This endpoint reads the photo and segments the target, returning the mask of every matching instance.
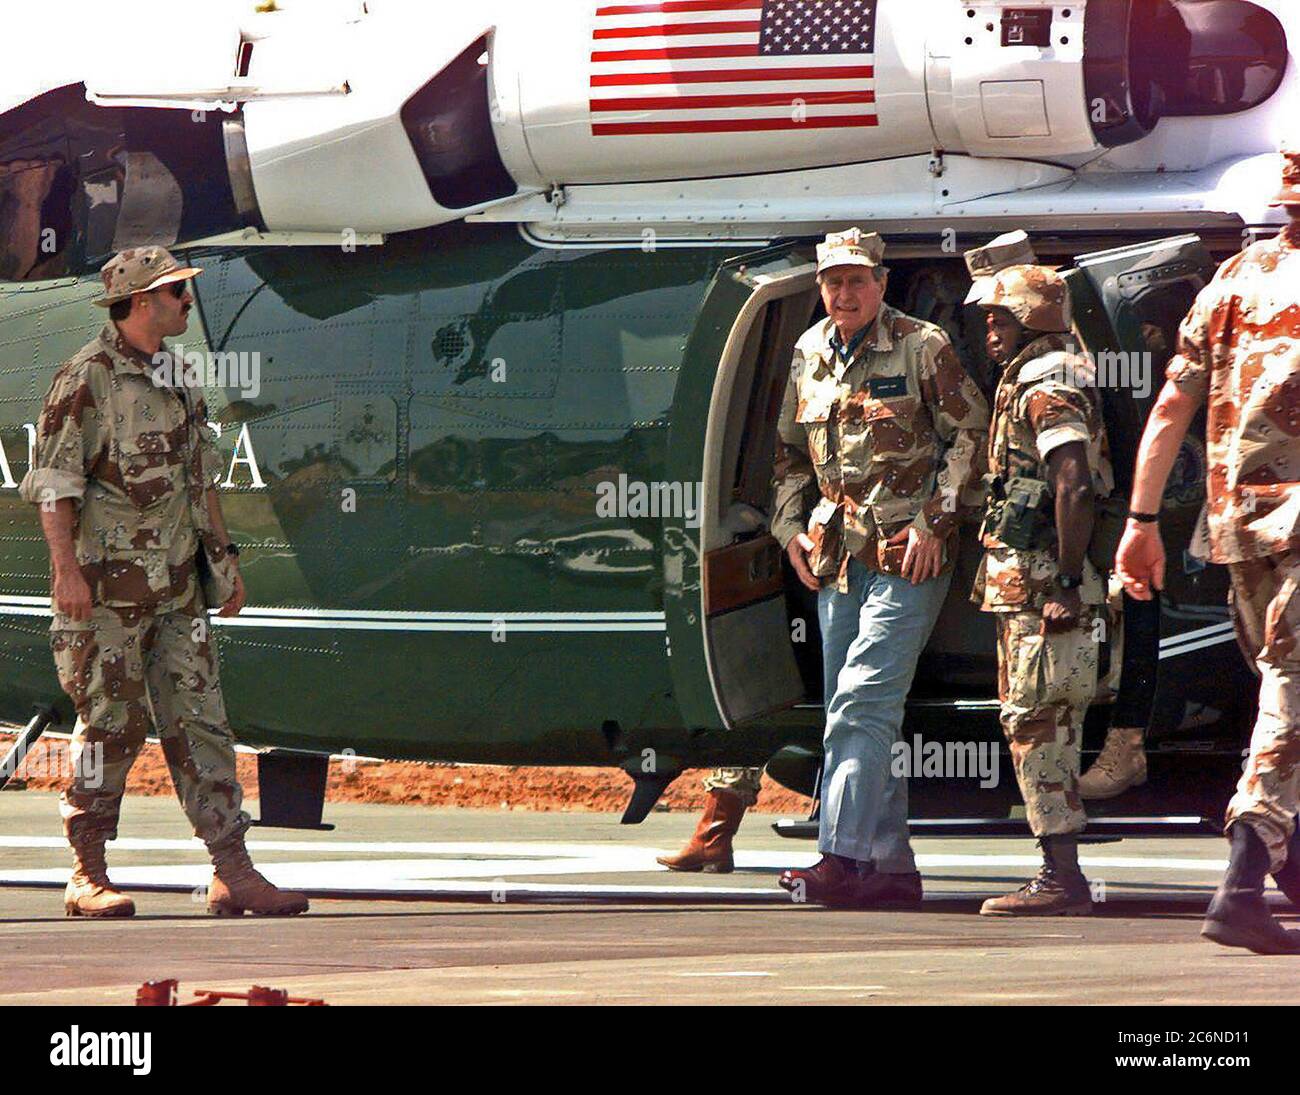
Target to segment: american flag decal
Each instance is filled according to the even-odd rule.
[[[875,126],[874,57],[877,0],[661,0],[657,2],[600,5],[596,8],[591,52],[590,113],[592,135],[723,133]]]

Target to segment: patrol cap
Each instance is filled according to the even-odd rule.
[[[968,305],[980,298],[989,288],[988,278],[1009,266],[1036,263],[1037,257],[1027,234],[1022,229],[998,236],[982,247],[965,252],[964,256],[968,271],[973,280],[973,285],[964,303]]]
[[[1061,275],[1045,266],[1035,265],[1015,265],[1000,271],[988,278],[988,286],[977,303],[984,308],[1001,307],[1010,311],[1023,326],[1033,331],[1066,333],[1071,329],[1072,314],[1068,288]]]
[[[864,233],[856,226],[841,232],[828,234],[823,243],[817,245],[817,274],[833,266],[854,265],[876,267],[881,265],[886,244],[877,232]]]
[[[149,246],[124,250],[116,255],[101,267],[100,274],[104,287],[104,294],[92,302],[98,306],[105,307],[138,293],[152,290],[172,282],[186,280],[202,272],[202,268],[184,267],[165,249],[159,246]]]
[[[1282,187],[1271,205],[1300,205],[1300,144],[1290,147],[1285,147],[1281,150],[1282,166]]]

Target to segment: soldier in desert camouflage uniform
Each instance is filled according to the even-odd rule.
[[[1117,725],[1109,728],[1103,747],[1093,765],[1078,778],[1079,796],[1085,800],[1114,798],[1128,789],[1146,783],[1147,771],[1143,727]],[[970,305],[978,301],[990,287],[992,276],[1012,265],[1036,264],[1038,260],[1025,231],[1015,231],[997,237],[982,247],[966,252],[964,258],[973,283],[964,303]],[[1000,378],[1001,366],[993,362],[996,373],[984,390],[990,393],[995,390]]]
[[[1087,913],[1093,909],[1089,889],[1077,863],[1077,835],[1087,823],[1077,786],[1084,716],[1097,688],[1099,621],[1104,621],[1105,588],[1086,552],[1093,525],[1093,499],[1110,494],[1113,481],[1092,364],[1073,352],[1068,288],[1058,274],[1043,266],[1023,265],[1008,267],[990,279],[978,303],[987,310],[988,350],[1004,370],[995,396],[989,448],[990,497],[981,536],[985,552],[972,600],[996,616],[1001,723],[1009,744],[1031,831],[1039,840],[1045,863],[1037,876],[1016,892],[984,902],[983,915],[1053,915]]]
[[[1165,556],[1157,524],[1164,486],[1193,417],[1207,399],[1207,511],[1211,562],[1228,565],[1231,581],[1230,606],[1243,647],[1252,653],[1261,679],[1258,714],[1245,767],[1225,819],[1231,854],[1227,873],[1208,910],[1202,933],[1214,941],[1263,953],[1300,953],[1300,933],[1285,931],[1270,915],[1262,893],[1268,872],[1294,902],[1300,902],[1300,837],[1295,826],[1300,776],[1300,418],[1300,147],[1283,153],[1283,187],[1273,204],[1286,206],[1291,221],[1275,239],[1256,243],[1225,263],[1197,299],[1181,327],[1178,352],[1167,368],[1165,384],[1140,444],[1129,522],[1117,556],[1119,574],[1129,594],[1144,601],[1164,585]]]
[[[944,600],[951,578],[961,508],[977,497],[988,412],[985,400],[939,328],[901,314],[882,302],[886,277],[881,237],[854,229],[828,236],[818,248],[818,280],[828,316],[798,339],[778,429],[772,530],[804,586],[817,591],[824,657],[826,721],[819,846],[824,857],[813,869],[784,871],[780,885],[811,900],[874,907],[919,905],[922,887],[908,839],[906,781],[891,774],[891,746],[897,738],[916,665]]]
[[[61,815],[77,861],[64,898],[68,916],[132,916],[135,904],[111,886],[105,869],[105,842],[116,837],[120,804],[129,770],[152,725],[156,727],[181,805],[215,861],[208,908],[215,913],[290,914],[307,909],[303,895],[280,892],[253,869],[243,842],[249,818],[241,809],[242,796],[206,611],[210,606],[232,616],[243,606],[244,590],[214,485],[220,470],[201,392],[174,383],[175,369],[161,337],[184,332],[192,300],[186,282],[200,270],[182,267],[161,247],[145,247],[119,253],[101,271],[105,294],[94,302],[112,310],[99,335],[55,372],[38,425],[33,465],[21,486],[22,498],[38,506],[52,561],[52,647],[59,680],[79,714],[73,747],[77,773],[61,798]],[[95,757],[100,771],[91,771],[85,756]]]

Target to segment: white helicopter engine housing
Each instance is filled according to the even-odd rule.
[[[0,99],[0,197],[12,190],[24,241],[43,225],[57,222],[68,269],[129,244],[192,242],[243,229],[325,242],[346,232],[373,237],[457,220],[569,186],[708,180],[894,161],[940,153],[1071,170],[1148,137],[1164,118],[1209,118],[1263,110],[1283,82],[1290,56],[1285,26],[1270,8],[1285,0],[1092,0],[1030,5],[1012,0],[662,0],[646,4],[575,0],[559,6],[503,0],[459,7],[397,0],[335,5],[328,18],[270,12],[189,46],[205,48],[207,61],[175,69],[126,62],[108,49],[84,80],[25,100]],[[0,253],[0,276],[22,279],[52,268],[43,258]]]

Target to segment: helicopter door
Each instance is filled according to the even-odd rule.
[[[711,285],[685,351],[669,439],[670,464],[684,481],[699,483],[700,506],[695,518],[666,529],[666,611],[676,696],[690,728],[732,728],[797,704],[805,693],[792,645],[781,549],[769,533],[769,494],[776,421],[795,342],[807,327],[816,302],[815,267],[806,248],[785,244],[724,262]]]
[[[1157,602],[1141,603],[1124,597],[1123,662],[1113,725],[1149,725],[1152,734],[1212,740],[1211,725],[1232,726],[1234,697],[1253,694],[1226,609],[1228,582],[1226,568],[1202,563],[1191,550],[1206,493],[1205,409],[1200,410],[1184,441],[1161,504],[1161,527],[1167,551],[1166,588]],[[1165,368],[1176,350],[1178,329],[1196,296],[1215,274],[1216,264],[1198,236],[1188,235],[1081,256],[1065,278],[1071,287],[1079,337],[1096,362],[1118,491],[1130,493],[1137,446],[1148,415],[1164,382]]]

